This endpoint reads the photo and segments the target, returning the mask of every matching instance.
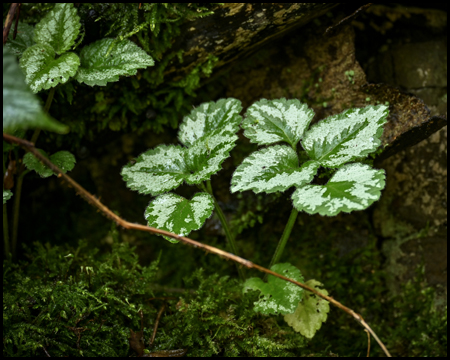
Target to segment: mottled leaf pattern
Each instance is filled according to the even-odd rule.
[[[190,201],[175,194],[168,193],[156,197],[148,206],[144,214],[149,226],[168,231],[183,236],[187,236],[191,231],[200,229],[207,218],[211,217],[214,206],[214,202],[211,196],[205,193],[196,193]],[[174,243],[178,242],[177,240],[165,237],[168,240]]]
[[[9,190],[3,190],[3,204],[5,204],[13,195],[13,193]]]
[[[330,309],[329,302],[310,292],[305,292],[303,299],[299,303],[297,308],[294,313],[285,315],[284,318],[288,325],[294,328],[295,331],[299,332],[304,336],[310,339],[314,337],[315,333],[320,329],[322,323],[326,321]],[[320,289],[323,285],[319,282],[315,280],[309,280],[306,284],[325,295],[329,295],[325,289]]]
[[[293,204],[296,209],[300,211],[304,211],[310,214],[318,213],[322,215],[334,216],[341,212],[350,212],[356,210],[361,210],[365,209],[380,198],[381,192],[385,185],[385,175],[383,170],[376,170],[367,165],[358,163],[343,165],[333,176],[326,185],[307,185],[297,189],[292,196]]]
[[[70,171],[74,168],[76,161],[74,155],[67,151],[59,151],[48,158],[54,164],[61,169],[63,173]],[[43,178],[49,177],[54,174],[52,170],[45,165],[39,160],[31,153],[27,153],[24,157],[23,162],[26,167],[30,170],[34,170]],[[45,151],[38,149],[45,157],[48,157]]]
[[[18,129],[39,128],[63,133],[67,131],[67,127],[59,123],[48,116],[42,110],[39,100],[35,95],[31,93],[25,82],[24,76],[17,63],[16,57],[12,55],[4,48],[3,51],[3,132],[11,133]]]
[[[114,82],[119,80],[119,76],[126,76],[136,75],[137,69],[155,65],[154,61],[145,51],[129,40],[125,40],[118,42],[107,56],[110,47],[115,40],[110,38],[105,38],[84,47],[81,52],[81,66],[76,76],[77,81],[92,86],[97,85],[104,86],[109,82]]]
[[[162,145],[139,156],[134,165],[128,165],[123,168],[122,175],[128,187],[141,193],[155,196],[171,190],[177,187],[184,181],[190,184],[199,184],[204,181],[210,179],[210,177],[221,169],[223,161],[229,157],[229,153],[234,146],[237,139],[237,135],[225,134],[221,134],[218,129],[215,133],[205,138],[201,138],[188,148],[172,145]]]
[[[8,49],[12,53],[20,58],[26,49],[31,46],[35,43],[33,39],[34,37],[34,27],[28,24],[19,22],[18,27],[17,36],[16,34],[16,39],[13,39],[14,32],[11,30],[8,36],[8,40],[4,47]]]
[[[132,165],[130,164],[124,167],[121,173],[129,188],[143,194],[150,194],[155,196],[171,190],[179,186],[190,172],[185,163],[185,149],[180,146],[170,145],[161,145],[154,149],[151,149],[141,155],[136,159],[136,163]]]
[[[317,171],[319,164],[313,161],[308,161],[300,167],[298,165],[298,158],[295,151],[291,147],[283,145],[277,145],[271,147],[265,148],[255,152],[246,158],[238,167],[233,175],[231,183],[231,192],[252,190],[256,193],[264,192],[269,193],[280,191],[284,191],[293,186],[301,186],[311,182]]]
[[[62,54],[69,50],[74,43],[80,31],[81,26],[79,17],[73,3],[57,3],[53,9],[36,25],[34,41],[39,44],[46,44],[52,47],[58,55]]]
[[[364,108],[352,109],[347,110],[337,115],[331,116],[314,125],[306,133],[302,141],[302,146],[307,152],[311,159],[318,161],[322,166],[334,168],[374,152],[381,144],[380,138],[383,132],[383,125],[387,122],[388,108],[382,104],[377,106],[368,106]]]
[[[178,135],[180,142],[187,146],[191,146],[199,139],[217,132],[218,129],[223,133],[227,132],[233,134],[237,132],[242,119],[239,115],[242,109],[241,102],[238,100],[231,98],[221,99],[216,102],[211,102],[205,103],[192,110],[190,114],[184,117]]]
[[[306,105],[295,99],[289,101],[283,98],[276,100],[269,100],[263,99],[255,103],[249,107],[246,113],[246,118],[243,122],[242,126],[245,130],[244,134],[252,142],[261,145],[271,144],[282,141],[287,142],[291,147],[295,148],[298,142],[303,136],[311,121],[314,116],[313,110],[309,109]]]
[[[267,283],[263,282],[260,278],[249,278],[244,284],[244,292],[251,290],[256,290],[261,292],[260,299],[254,303],[254,311],[267,315],[272,314],[276,315],[281,314],[283,315],[293,313],[297,307],[303,296],[303,289],[291,283],[270,275],[269,274]],[[303,282],[303,277],[301,274],[300,270],[288,263],[280,263],[271,267],[272,271],[296,281]]]
[[[59,84],[63,84],[68,81],[70,77],[74,76],[79,66],[80,62],[78,56],[74,53],[66,53],[55,59],[55,52],[51,46],[43,44],[37,44],[30,47],[24,52],[20,61],[20,65],[24,72],[26,81],[30,88],[34,93],[54,87]]]

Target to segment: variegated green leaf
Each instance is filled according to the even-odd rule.
[[[57,3],[54,8],[54,9],[47,13],[46,15],[36,26],[34,39],[36,43],[50,45],[59,56],[69,50],[74,43],[80,31],[81,26],[79,17],[73,3]]]
[[[267,315],[272,314],[278,315],[279,314],[285,315],[294,312],[302,298],[304,293],[303,289],[291,283],[269,274],[267,283],[263,282],[260,278],[248,278],[244,284],[244,292],[251,290],[256,290],[261,292],[260,299],[254,303],[254,311]],[[279,274],[299,282],[303,282],[303,277],[300,270],[288,263],[282,263],[271,266],[271,270]]]
[[[16,57],[12,55],[4,48],[3,51],[3,131],[11,134],[18,129],[39,128],[58,132],[62,133],[67,132],[67,127],[54,120],[44,113],[42,109],[38,98],[30,91],[25,82],[24,76],[17,63]]]
[[[295,151],[291,147],[284,145],[275,145],[255,152],[246,158],[238,167],[233,175],[231,183],[231,192],[252,190],[256,193],[264,192],[269,193],[280,191],[284,191],[293,186],[301,186],[312,181],[320,164],[314,161],[308,161],[299,168],[299,161]]]
[[[8,40],[5,46],[10,52],[20,58],[25,50],[30,46],[34,45],[34,27],[30,25],[25,23],[19,22],[18,27],[17,36],[16,34],[16,39],[13,39],[13,31],[9,31]]]
[[[179,186],[190,172],[185,162],[185,149],[180,146],[170,145],[161,145],[156,148],[149,150],[138,157],[135,164],[128,164],[122,170],[121,174],[130,189],[135,190],[143,194],[150,194],[155,196],[171,190]]]
[[[159,196],[152,201],[147,208],[144,215],[148,222],[149,226],[164,230],[183,236],[187,236],[191,231],[196,230],[202,227],[207,218],[211,217],[214,207],[214,202],[211,196],[206,193],[196,193],[190,201],[175,194],[168,193]],[[164,237],[171,242],[176,243],[179,241],[171,238]]]
[[[242,111],[241,101],[231,98],[223,99],[213,102],[204,103],[192,110],[190,114],[184,117],[183,122],[181,123],[178,135],[180,142],[187,146],[190,146],[199,139],[205,136],[209,136],[214,132],[219,129],[223,132],[228,132],[234,134],[238,131],[239,125],[242,120],[241,116],[238,114]]]
[[[9,190],[3,190],[3,204],[5,204],[13,195],[13,193]]]
[[[234,148],[238,136],[230,133],[222,133],[222,130],[218,129],[193,143],[186,151],[186,164],[190,172],[186,177],[186,182],[189,184],[198,184],[203,181],[209,180],[212,175],[218,172],[222,169],[222,164],[229,156],[230,151]]]
[[[24,52],[20,61],[20,65],[25,74],[26,81],[32,91],[36,93],[43,89],[46,90],[59,84],[63,84],[68,81],[70,77],[74,76],[81,62],[75,53],[66,53],[55,59],[55,53],[52,47],[46,44],[37,44],[30,47]]]
[[[299,303],[297,308],[294,313],[285,315],[284,318],[288,325],[294,328],[295,331],[299,332],[304,336],[310,339],[314,337],[315,333],[321,328],[322,323],[326,321],[330,309],[329,302],[310,292],[305,292],[303,299]],[[329,295],[326,289],[320,289],[323,285],[319,282],[315,280],[310,280],[305,284],[315,289],[325,295]]]
[[[323,166],[333,168],[367,155],[377,150],[381,143],[380,138],[383,132],[383,125],[387,122],[388,108],[383,105],[354,109],[349,109],[337,115],[331,116],[314,125],[306,132],[302,142],[302,146],[307,152],[311,159],[316,160]]]
[[[114,82],[119,80],[119,76],[127,76],[136,75],[137,69],[155,65],[154,61],[145,51],[129,40],[123,40],[117,43],[110,52],[110,48],[115,40],[110,38],[105,38],[82,48],[81,55],[81,66],[76,76],[77,81],[92,86],[97,85],[104,86],[109,82]]]
[[[322,215],[334,216],[341,212],[350,212],[356,210],[361,210],[365,209],[380,198],[381,192],[385,185],[385,175],[383,170],[376,170],[367,165],[358,163],[343,165],[332,177],[326,185],[307,185],[297,189],[292,196],[294,206],[297,210],[306,212],[310,214],[318,213]]]
[[[246,113],[246,118],[243,122],[242,126],[245,130],[244,134],[252,142],[260,145],[271,144],[282,141],[287,142],[291,147],[295,148],[298,142],[303,136],[311,121],[314,116],[313,110],[309,109],[306,105],[295,99],[289,100],[283,99],[271,100],[262,99],[249,107]]]
[[[204,181],[210,179],[210,177],[221,169],[223,161],[229,157],[229,153],[234,146],[238,136],[227,133],[223,134],[217,130],[208,137],[204,137],[195,142],[190,148],[172,145],[168,146],[162,145],[143,154],[138,157],[135,164],[125,166],[122,171],[122,175],[129,188],[144,194],[151,194],[155,196],[171,190],[179,186],[184,180],[189,184],[199,184]]]
[[[49,160],[63,171],[63,173],[70,171],[74,168],[76,161],[74,155],[67,151],[59,151],[49,157]],[[24,156],[23,161],[24,165],[30,170],[34,170],[43,178],[49,177],[54,174],[52,170],[45,165],[39,160],[31,153],[28,153]],[[38,149],[45,157],[48,157],[45,151]]]

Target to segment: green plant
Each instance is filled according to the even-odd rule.
[[[135,44],[128,40],[117,41],[113,39],[105,38],[83,47],[79,54],[68,50],[76,50],[83,40],[84,33],[80,34],[81,22],[73,3],[59,3],[33,27],[25,23],[19,26],[19,36],[8,43],[3,51],[3,71],[5,75],[3,79],[4,102],[3,109],[4,118],[3,127],[4,131],[12,133],[29,128],[38,127],[30,140],[36,143],[41,128],[65,133],[68,128],[51,119],[48,115],[57,85],[64,85],[64,90],[70,99],[73,95],[73,87],[70,82],[74,80],[92,86],[104,86],[109,82],[119,81],[119,76],[135,76],[137,69],[155,65],[153,59]],[[54,174],[49,168],[42,164],[29,153],[23,160],[23,164],[16,169],[18,179],[16,191],[11,245],[5,226],[7,222],[6,210],[4,206],[4,232],[6,253],[12,252],[15,257],[17,239],[21,189],[23,178],[30,170],[34,170],[44,178]],[[75,157],[67,151],[61,151],[50,156],[51,160],[66,171],[72,170],[75,163]],[[33,93],[50,89],[44,111],[41,110],[37,99],[27,91],[26,83]],[[5,48],[20,58],[20,67],[25,75],[25,83],[12,55],[9,55]],[[5,174],[5,153],[15,149],[4,145],[3,168]],[[11,196],[10,189],[4,189],[4,204]],[[18,164],[22,161],[16,150],[15,160]]]
[[[388,111],[386,106],[369,106],[362,109],[349,109],[340,114],[325,119],[308,129],[315,112],[297,100],[278,99],[270,101],[263,99],[249,107],[242,125],[245,130],[244,135],[259,145],[269,145],[285,141],[288,145],[276,145],[264,148],[250,155],[237,168],[231,181],[231,192],[252,190],[256,193],[274,193],[296,187],[292,197],[294,207],[269,268],[300,282],[304,280],[299,271],[288,264],[278,264],[297,217],[298,211],[333,216],[339,213],[365,209],[378,199],[385,184],[384,171],[372,169],[369,165],[354,162],[377,150]],[[144,213],[149,225],[185,236],[201,227],[215,207],[228,239],[231,251],[237,255],[236,244],[222,211],[214,198],[209,177],[217,172],[235,144],[241,109],[239,101],[230,98],[204,104],[193,110],[182,122],[178,137],[185,147],[161,145],[140,155],[135,162],[124,167],[122,175],[128,187],[141,193],[156,196]],[[255,310],[267,314],[282,314],[288,316],[289,323],[304,335],[312,337],[322,321],[326,321],[327,305],[317,300],[316,308],[322,315],[305,321],[307,299],[302,302],[303,290],[293,286],[285,286],[283,281],[270,277],[268,284],[257,278],[247,279],[244,289],[260,290],[263,296],[255,306]],[[196,185],[205,192],[194,195],[190,201],[174,194],[166,193],[180,185],[184,181],[191,185]],[[309,185],[321,166],[335,171],[326,185]],[[302,153],[297,155],[297,147],[302,139]]]

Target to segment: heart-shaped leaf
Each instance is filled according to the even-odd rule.
[[[263,99],[255,103],[249,107],[246,113],[246,118],[243,122],[242,126],[245,130],[244,134],[252,142],[261,145],[270,144],[282,141],[287,142],[294,149],[308,127],[314,115],[314,111],[309,108],[296,99],[288,100],[282,98],[275,100],[269,100]]]
[[[38,98],[30,91],[25,82],[25,78],[17,63],[16,57],[12,55],[4,48],[3,51],[3,131],[12,134],[16,129],[39,128],[54,131],[62,133],[67,132],[67,127],[54,120],[44,113],[42,109]]]
[[[57,3],[53,9],[49,12],[46,15],[36,26],[34,39],[37,44],[46,44],[51,46],[58,55],[65,53],[74,43],[80,31],[81,26],[79,17],[73,3]]]
[[[80,55],[81,59],[81,65],[76,76],[77,81],[92,86],[98,85],[103,87],[109,82],[114,82],[119,80],[119,76],[126,76],[136,75],[137,69],[155,65],[154,61],[145,51],[129,40],[123,40],[115,44],[112,50],[110,48],[113,44],[115,40],[110,38],[105,38],[83,47]]]
[[[383,170],[376,170],[367,165],[358,163],[343,165],[332,177],[326,185],[307,185],[297,189],[292,196],[293,204],[296,209],[300,211],[304,211],[310,214],[316,214],[332,216],[336,215],[341,212],[350,212],[356,210],[361,210],[365,209],[380,198],[381,192],[385,185],[385,175]]]
[[[57,166],[65,173],[72,170],[74,168],[76,161],[74,155],[67,151],[59,151],[49,157],[50,161]],[[54,174],[52,170],[45,165],[39,160],[31,153],[28,153],[24,156],[23,161],[24,165],[30,170],[36,171],[42,178],[46,178]],[[48,157],[46,152],[40,149],[37,150],[46,157]]]
[[[244,284],[244,292],[251,290],[259,290],[261,293],[260,299],[254,303],[254,311],[267,315],[272,314],[276,315],[281,314],[285,315],[294,312],[299,302],[302,298],[304,293],[303,289],[289,282],[283,280],[272,275],[268,275],[268,283],[263,282],[260,278],[249,278]],[[303,282],[303,277],[301,274],[300,270],[288,263],[280,263],[271,267],[272,271],[296,281]]]
[[[190,114],[184,117],[183,122],[181,123],[178,135],[180,142],[187,146],[190,146],[202,137],[209,136],[214,133],[219,129],[223,132],[228,132],[234,134],[238,131],[239,125],[242,120],[241,116],[238,114],[242,111],[241,101],[231,98],[226,99],[221,99],[216,102],[212,102],[204,103],[192,110]]]
[[[314,337],[315,333],[319,330],[323,322],[327,320],[328,313],[330,309],[329,302],[310,292],[305,292],[303,299],[299,303],[297,308],[294,313],[285,315],[284,318],[288,325],[294,328],[295,331],[299,332],[304,336],[310,339]],[[320,289],[323,285],[319,282],[315,280],[310,280],[305,284],[315,289],[327,296],[328,292],[324,289]]]
[[[211,196],[206,193],[196,193],[190,201],[175,194],[168,193],[159,196],[152,201],[147,208],[144,215],[148,222],[149,226],[175,233],[182,236],[187,236],[191,231],[196,230],[202,227],[207,218],[211,217],[214,206],[214,202]],[[179,242],[172,238],[164,237],[171,242],[176,243]]]
[[[381,143],[380,138],[383,132],[383,125],[387,122],[388,108],[382,104],[375,106],[368,106],[364,108],[353,109],[349,109],[337,115],[331,116],[314,125],[306,132],[302,142],[302,146],[307,152],[311,159],[316,160],[323,166],[331,168],[335,168],[341,165],[367,155],[377,150]]]
[[[31,90],[36,93],[43,89],[45,90],[68,81],[70,77],[74,76],[81,62],[75,53],[66,53],[55,59],[55,53],[52,47],[46,44],[37,44],[30,47],[24,52],[20,61],[20,65],[25,74],[26,83],[29,85]]]
[[[12,197],[13,193],[9,190],[3,190],[3,204],[4,204]]]
[[[33,39],[34,37],[34,27],[30,25],[25,23],[19,22],[17,34],[16,39],[13,39],[13,32],[11,31],[8,36],[8,40],[4,47],[8,49],[12,53],[20,58],[26,49],[31,46],[35,43]]]
[[[301,186],[312,181],[316,173],[319,166],[318,162],[312,161],[308,161],[299,168],[299,161],[295,151],[291,147],[283,145],[275,145],[255,152],[246,158],[238,167],[233,175],[231,183],[231,192],[252,190],[256,193],[264,192],[269,193],[280,191],[284,191],[293,186]]]
[[[217,130],[208,137],[204,137],[195,142],[190,148],[184,148],[180,146],[170,145],[162,145],[154,149],[149,150],[137,158],[135,165],[128,165],[124,167],[121,173],[129,188],[144,194],[151,194],[155,196],[171,190],[179,186],[184,180],[189,184],[199,184],[205,180],[209,180],[211,176],[221,170],[221,165],[225,159],[229,158],[229,153],[233,148],[238,137],[236,135],[227,133],[222,134],[220,130]]]

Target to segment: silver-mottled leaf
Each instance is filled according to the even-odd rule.
[[[58,132],[62,133],[67,132],[67,127],[54,120],[43,112],[39,100],[29,89],[25,82],[24,76],[17,63],[17,58],[13,55],[9,54],[7,50],[3,47],[3,131],[11,134],[18,129],[39,128]]]
[[[180,142],[187,146],[190,146],[200,138],[211,135],[214,132],[219,129],[223,132],[228,132],[234,134],[238,131],[239,125],[242,120],[241,116],[238,114],[242,111],[241,101],[231,98],[226,99],[221,99],[216,102],[212,102],[204,103],[192,110],[190,114],[184,117],[183,122],[181,123],[178,135]]]
[[[298,142],[303,136],[311,121],[314,116],[314,111],[308,108],[307,105],[303,104],[297,99],[289,100],[282,98],[275,100],[269,100],[263,99],[255,103],[249,107],[246,113],[246,118],[243,122],[242,126],[245,130],[244,134],[252,142],[261,145],[270,144],[282,141],[286,142],[295,148]]]
[[[260,278],[251,278],[246,280],[243,291],[246,292],[249,290],[256,290],[261,292],[260,299],[254,303],[254,311],[267,315],[272,314],[278,315],[279,314],[285,315],[294,312],[302,298],[304,293],[303,289],[294,284],[269,274],[267,283],[263,282]],[[279,274],[299,282],[303,282],[303,277],[300,270],[288,263],[280,263],[271,267],[271,270]]]
[[[164,230],[183,236],[187,236],[191,231],[196,230],[202,227],[207,218],[211,217],[214,207],[214,202],[211,196],[206,193],[196,193],[190,201],[180,196],[171,193],[167,193],[159,196],[152,201],[147,208],[144,215],[148,222],[149,226]],[[172,238],[164,237],[171,242],[176,243],[179,242]]]
[[[304,211],[310,214],[318,213],[322,215],[334,216],[341,212],[350,212],[356,210],[361,210],[365,209],[380,198],[381,192],[385,185],[385,175],[383,170],[376,170],[367,165],[358,163],[343,165],[332,177],[326,185],[307,185],[298,189],[293,193],[292,198],[294,207],[300,211]]]
[[[198,184],[203,181],[209,180],[212,175],[218,172],[222,169],[222,164],[229,156],[230,151],[235,147],[235,143],[239,136],[228,132],[224,133],[219,129],[218,129],[193,143],[186,151],[186,163],[190,173],[186,174],[186,182],[189,184]]]
[[[119,76],[128,76],[135,75],[138,69],[154,65],[154,61],[145,51],[129,40],[123,40],[117,43],[109,54],[110,47],[115,40],[110,38],[105,38],[83,47],[80,55],[81,59],[81,65],[76,76],[77,81],[92,86],[97,85],[104,86],[109,82],[114,82],[119,80]]]
[[[58,167],[65,173],[72,170],[74,168],[76,161],[74,155],[67,151],[59,151],[49,157],[49,160]],[[49,177],[54,174],[52,170],[45,165],[39,160],[31,153],[26,153],[23,159],[24,165],[30,170],[34,170],[43,178]],[[46,157],[48,157],[45,151],[38,149],[40,153]]]
[[[387,122],[388,108],[383,105],[378,105],[355,109],[349,109],[337,115],[331,116],[314,125],[306,132],[302,142],[302,146],[307,152],[311,159],[317,160],[323,166],[333,168],[338,167],[343,164],[365,156],[377,150],[381,143],[380,138],[383,132],[383,125]]]
[[[59,84],[63,84],[68,81],[70,77],[74,76],[80,64],[79,57],[74,53],[66,53],[55,59],[55,53],[52,47],[46,44],[37,44],[30,47],[24,52],[20,61],[20,65],[25,75],[25,82],[29,85],[31,90],[36,93],[43,89],[46,90]]]
[[[256,193],[264,192],[269,193],[280,191],[284,191],[293,186],[301,186],[312,181],[316,173],[319,166],[318,162],[312,161],[305,162],[300,168],[298,165],[299,160],[295,152],[291,147],[284,145],[275,145],[275,146],[264,148],[251,154],[238,167],[233,175],[231,183],[231,192],[252,190]]]
[[[79,17],[73,3],[57,3],[53,9],[49,12],[40,21],[36,26],[34,39],[36,43],[50,45],[58,55],[65,53],[74,43],[80,31],[81,26]]]
[[[3,204],[5,204],[13,195],[13,193],[9,190],[3,190]]]
[[[185,149],[180,146],[170,145],[161,145],[156,148],[149,150],[138,157],[135,164],[128,164],[122,170],[121,174],[130,189],[135,190],[143,194],[150,194],[155,196],[171,190],[179,186],[190,172],[185,163]]]
[[[315,333],[321,328],[322,323],[326,321],[330,309],[329,302],[310,292],[305,292],[304,297],[299,303],[297,308],[294,313],[285,315],[284,318],[288,325],[294,328],[295,331],[299,332],[304,336],[310,339],[314,337]],[[306,282],[306,285],[315,289],[325,295],[328,295],[327,290],[321,288],[323,285],[319,282],[313,279]]]
[[[25,23],[19,22],[18,27],[17,36],[16,34],[16,39],[13,39],[13,31],[9,31],[8,40],[4,47],[8,49],[12,53],[20,58],[25,50],[30,46],[34,45],[34,27],[30,25]]]

